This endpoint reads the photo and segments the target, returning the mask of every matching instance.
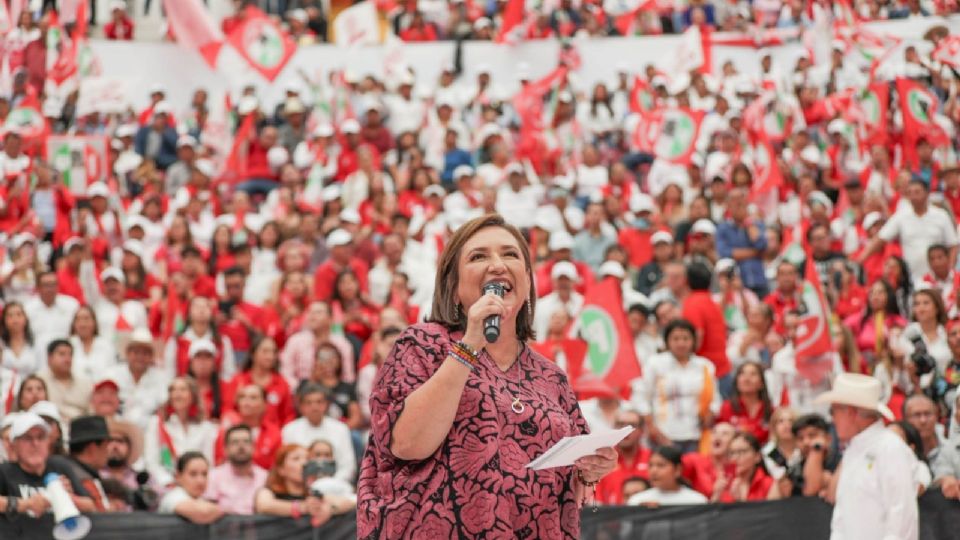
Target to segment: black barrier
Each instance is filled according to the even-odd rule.
[[[742,540],[753,539],[776,540],[815,540],[828,538],[831,507],[816,498],[793,498],[784,501],[666,508],[653,510],[633,507],[601,507],[594,511],[590,507],[582,512],[582,539],[589,540]],[[321,527],[313,529],[303,520],[300,524],[286,518],[229,516],[210,526],[193,525],[175,516],[141,513],[92,515],[93,528],[87,539],[92,540],[340,540],[356,538],[355,515],[351,514],[336,517]],[[945,500],[939,492],[925,494],[920,500],[920,540],[960,540],[960,502]],[[39,520],[20,517],[10,520],[0,517],[0,539],[50,540],[53,523],[52,517],[48,515]]]

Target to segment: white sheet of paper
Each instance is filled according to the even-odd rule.
[[[526,467],[537,470],[573,465],[576,460],[584,456],[595,454],[599,448],[615,446],[635,429],[628,426],[617,430],[611,430],[577,436],[563,438],[539,457],[530,462]]]

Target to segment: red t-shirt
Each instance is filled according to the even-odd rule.
[[[741,401],[740,406],[740,412],[735,412],[731,400],[724,400],[717,418],[717,422],[727,422],[734,426],[737,430],[753,434],[758,439],[761,444],[765,444],[768,438],[769,432],[769,424],[764,415],[764,407],[762,406],[757,410],[756,414],[751,415]]]
[[[267,398],[266,408],[263,421],[279,427],[296,418],[292,398],[292,392],[285,378],[278,373],[274,373],[269,383],[263,388]],[[244,371],[237,374],[232,380],[227,391],[228,395],[224,397],[224,402],[233,404],[237,389],[253,384],[252,376],[250,371]]]
[[[333,295],[334,287],[337,276],[341,270],[335,267],[333,260],[328,260],[316,268],[314,279],[314,295],[316,300],[329,301]],[[356,258],[352,258],[348,264],[355,274],[359,282],[361,290],[365,292],[368,290],[367,283],[368,268],[362,261]]]
[[[254,445],[253,461],[259,466],[268,470],[273,467],[276,454],[282,443],[280,427],[268,421],[263,421],[256,431],[256,437]],[[224,462],[226,455],[224,445],[224,436],[227,429],[240,422],[235,412],[228,412],[221,426],[215,445],[215,463],[220,464]]]
[[[787,297],[780,290],[774,290],[762,301],[772,308],[774,315],[774,328],[777,333],[782,335],[786,333],[786,329],[784,323],[784,316],[788,310],[796,309],[798,305],[797,295]]]
[[[689,453],[682,456],[682,475],[690,484],[693,489],[708,497],[712,496],[714,487],[717,477],[717,471],[715,466],[711,457],[696,453]]]
[[[79,273],[74,273],[65,265],[57,271],[58,284],[60,293],[74,298],[82,305],[86,304],[84,293],[79,281]]]
[[[720,309],[713,300],[709,291],[692,291],[683,302],[682,316],[693,324],[695,328],[704,335],[696,354],[707,358],[714,364],[716,377],[720,378],[728,374],[731,370],[731,366],[726,354],[726,329],[724,317]]]
[[[838,297],[835,310],[838,316],[842,319],[862,312],[866,306],[867,298],[867,289],[856,284],[853,284],[846,295]]]
[[[610,505],[620,505],[624,504],[622,493],[623,483],[628,479],[634,477],[648,478],[648,463],[652,453],[650,449],[639,446],[633,457],[633,462],[631,466],[627,466],[623,455],[619,455],[617,467],[601,479],[597,486],[597,500],[599,504]]]
[[[652,260],[652,248],[650,240],[652,235],[655,231],[651,230],[640,230],[628,227],[622,230],[619,234],[618,242],[627,252],[630,266],[638,269]]]
[[[746,501],[760,501],[767,500],[768,493],[774,480],[762,470],[759,466],[756,470],[748,490]],[[729,493],[729,489],[722,491],[718,502],[727,503],[736,502],[732,495]]]

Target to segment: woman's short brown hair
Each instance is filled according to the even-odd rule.
[[[914,292],[914,297],[922,295],[928,297],[935,306],[937,323],[941,325],[945,325],[948,319],[947,312],[942,296],[939,293],[932,289],[920,289]]]
[[[536,300],[535,285],[529,247],[521,232],[515,227],[509,224],[498,214],[488,214],[471,220],[459,227],[447,243],[441,255],[438,263],[431,314],[428,321],[441,324],[453,331],[465,331],[466,317],[462,312],[456,298],[459,283],[458,266],[463,247],[469,239],[481,230],[491,227],[498,227],[508,232],[516,239],[521,251],[530,283],[529,298],[517,316],[516,331],[518,339],[522,341],[535,339],[532,323]]]

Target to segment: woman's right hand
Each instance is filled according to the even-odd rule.
[[[484,330],[483,323],[486,318],[492,315],[498,315],[503,316],[506,310],[503,299],[495,294],[484,294],[468,309],[466,329],[462,341],[467,345],[479,353],[487,344],[483,331]]]
[[[304,507],[306,511],[311,517],[311,525],[315,527],[324,524],[331,518],[332,514],[328,503],[326,503],[323,499],[309,495],[304,502]]]

